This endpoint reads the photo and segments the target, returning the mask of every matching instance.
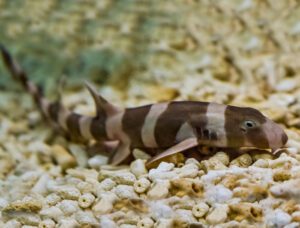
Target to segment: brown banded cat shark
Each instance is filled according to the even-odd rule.
[[[115,165],[122,163],[129,156],[134,148],[147,149],[160,149],[164,151],[149,159],[147,163],[148,165],[170,155],[175,154],[200,145],[213,147],[230,148],[252,147],[260,149],[271,149],[275,150],[285,145],[288,139],[287,135],[281,127],[254,108],[233,106],[207,102],[185,101],[173,101],[148,105],[139,107],[122,109],[115,106],[110,103],[100,95],[96,91],[92,86],[87,83],[86,85],[95,102],[96,110],[96,114],[94,117],[84,116],[70,111],[64,107],[60,101],[50,103],[43,95],[41,91],[35,84],[28,80],[26,74],[20,66],[12,58],[8,51],[2,45],[1,50],[4,63],[14,78],[21,83],[25,90],[30,93],[41,112],[45,117],[75,138],[81,138],[87,140],[93,139],[97,141],[118,141],[118,146],[111,156],[109,162]]]

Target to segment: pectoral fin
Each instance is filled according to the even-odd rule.
[[[130,150],[130,145],[124,144],[121,143],[116,149],[115,151],[111,156],[109,160],[109,163],[113,165],[118,165],[126,160],[129,156],[131,151]]]
[[[146,166],[148,166],[154,162],[155,162],[165,157],[181,152],[196,146],[198,145],[198,141],[197,138],[193,137],[184,140],[170,148],[163,152],[151,158],[147,161]]]

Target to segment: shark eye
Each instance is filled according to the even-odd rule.
[[[252,120],[246,120],[245,122],[244,120],[243,127],[246,129],[250,129],[256,127],[256,122],[255,122]]]

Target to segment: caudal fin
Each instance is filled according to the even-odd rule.
[[[41,89],[35,84],[30,81],[27,76],[25,72],[13,58],[4,46],[0,44],[0,50],[4,64],[10,72],[13,78],[17,81],[22,84],[23,88],[30,93],[41,112],[45,118],[50,120],[57,125],[68,134],[69,134],[70,138],[78,140],[84,139],[98,139],[106,137],[105,128],[103,128],[104,124],[105,118],[83,116],[79,114],[72,112],[65,108],[59,100],[55,102],[49,102],[44,96]],[[88,86],[88,88],[93,97],[95,101],[98,113],[102,112],[102,114],[105,113],[108,115],[118,110],[114,106],[107,102],[107,101],[95,92],[97,91],[91,87],[93,86]]]
[[[19,64],[13,59],[7,49],[2,45],[0,45],[0,49],[3,61],[4,64],[10,73],[12,77],[22,85],[24,89],[30,93],[38,107],[42,109],[43,100],[43,96],[42,89],[33,83],[29,81],[25,71],[21,68]]]

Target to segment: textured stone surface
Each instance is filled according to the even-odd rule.
[[[52,129],[40,118],[28,95],[16,91],[17,84],[8,80],[7,73],[0,64],[0,84],[11,91],[0,90],[0,227],[17,227],[92,226],[97,224],[113,227],[188,227],[189,223],[196,226],[223,223],[222,227],[232,227],[238,224],[244,227],[276,226],[299,227],[300,163],[300,67],[299,63],[300,19],[299,4],[295,1],[261,1],[257,0],[203,1],[178,0],[174,1],[75,1],[20,1],[0,0],[0,39],[17,57],[32,79],[40,82],[55,92],[48,95],[55,97],[57,93],[55,80],[65,74],[68,84],[81,86],[70,86],[63,90],[63,99],[66,106],[84,114],[94,114],[93,101],[84,88],[82,76],[104,83],[98,89],[106,98],[121,106],[132,106],[173,99],[211,101],[257,108],[284,127],[289,137],[287,148],[278,158],[263,151],[241,155],[234,160],[221,151],[209,159],[199,162],[194,159],[185,161],[173,159],[175,164],[165,162],[149,171],[145,170],[142,150],[138,153],[140,158],[128,166],[116,167],[107,166],[105,158],[90,152],[90,148],[80,147],[53,133]]]

